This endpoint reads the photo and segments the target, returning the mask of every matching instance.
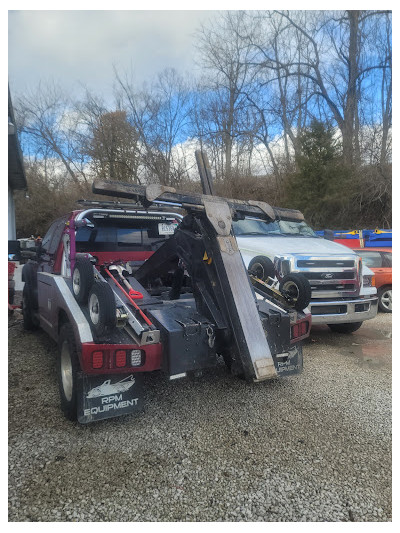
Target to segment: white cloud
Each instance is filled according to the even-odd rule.
[[[186,168],[191,179],[198,180],[198,171],[195,156],[195,150],[200,149],[200,143],[198,139],[189,139],[181,143],[175,145],[173,151],[173,158]],[[254,176],[262,176],[272,172],[273,168],[270,156],[264,144],[259,143],[254,146],[251,159],[251,171]],[[283,135],[277,135],[271,143],[271,149],[275,158],[279,159],[284,157],[285,153],[285,148]],[[234,144],[232,151],[232,160],[235,161],[237,156],[237,148]],[[215,173],[215,168],[211,168],[214,175]],[[209,159],[211,154],[208,152]]]
[[[121,70],[128,70],[132,65],[138,84],[166,67],[174,67],[181,71],[188,71],[192,69],[195,50],[193,43],[193,34],[200,23],[216,13],[208,11],[10,11],[9,16],[9,74],[11,90],[15,92],[22,92],[28,87],[36,86],[39,80],[53,79],[69,88],[81,82],[100,93],[107,95],[111,93],[113,78],[113,63]]]

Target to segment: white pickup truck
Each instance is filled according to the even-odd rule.
[[[281,279],[290,273],[301,273],[308,279],[312,290],[312,298],[309,306],[313,324],[327,324],[333,332],[352,333],[360,327],[363,321],[375,318],[377,311],[377,291],[374,285],[374,273],[362,263],[361,258],[351,249],[316,235],[304,220],[302,213],[275,207],[276,220],[269,222],[260,219],[247,217],[243,220],[233,222],[234,232],[246,267],[253,270],[259,278],[265,279],[269,277]]]

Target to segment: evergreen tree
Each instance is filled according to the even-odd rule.
[[[347,207],[353,196],[353,187],[351,183],[351,169],[344,164],[339,143],[334,137],[334,129],[321,122],[314,120],[309,127],[300,137],[300,154],[296,160],[298,171],[288,179],[286,194],[287,202],[289,206],[300,210],[311,225],[315,228],[339,228],[345,225],[347,220]]]

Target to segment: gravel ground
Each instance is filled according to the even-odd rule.
[[[160,373],[149,374],[145,379],[146,409],[142,414],[126,416],[84,426],[66,421],[60,411],[55,370],[56,345],[42,332],[24,333],[20,318],[16,312],[9,323],[9,521],[269,521],[391,521],[391,316],[382,314],[351,336],[333,334],[325,327],[314,328],[311,338],[304,348],[304,373],[299,376],[257,384],[248,384],[229,375],[223,363],[197,380],[167,382]]]

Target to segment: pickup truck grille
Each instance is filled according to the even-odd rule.
[[[331,267],[355,267],[354,260],[343,260],[339,259],[333,260],[321,260],[317,259],[315,260],[309,259],[297,260],[297,266],[301,268],[317,268],[322,267],[320,268]]]
[[[295,269],[307,278],[311,286],[313,298],[330,297],[339,297],[358,292],[359,284],[357,269],[357,264],[355,259],[341,258],[331,259],[326,258],[310,257],[308,258],[298,258],[295,264]]]
[[[347,280],[354,280],[356,277],[356,271],[349,271],[347,272],[328,272],[330,273],[324,272],[301,272],[305,277],[310,280],[324,280],[329,279],[342,280],[346,279]],[[327,273],[329,275],[327,278]]]

